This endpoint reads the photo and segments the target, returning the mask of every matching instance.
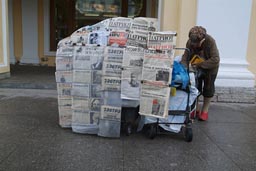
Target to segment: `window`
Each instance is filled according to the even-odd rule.
[[[146,16],[147,8],[147,3],[151,3],[151,8],[157,6],[155,0],[51,0],[50,3],[50,50],[55,52],[57,43],[62,39],[68,36],[77,29],[87,25],[91,25],[108,18],[121,16],[124,17],[137,17],[141,16],[142,17]],[[150,17],[156,17],[151,15]]]

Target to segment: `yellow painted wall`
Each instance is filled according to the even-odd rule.
[[[247,59],[249,63],[249,69],[255,76],[256,74],[256,42],[256,0],[253,0],[252,4],[252,8],[250,24],[249,37],[248,41],[247,54]]]
[[[9,57],[9,42],[8,21],[8,0],[4,0],[5,3],[5,7],[3,7],[4,4],[2,2],[4,1],[0,1],[0,74],[4,73],[8,73],[10,72]],[[6,15],[4,16],[2,15],[2,8],[5,8],[6,11],[5,12]],[[3,30],[3,26],[6,26],[6,34],[4,35]],[[4,50],[6,50],[7,56],[4,56]],[[6,23],[2,23],[4,22],[3,17],[6,17],[5,18]],[[4,36],[7,36],[6,37],[6,41],[4,41]],[[4,49],[4,44],[6,45],[6,49]],[[5,63],[4,58],[6,58],[6,66]],[[4,66],[1,66],[2,65]]]
[[[161,13],[161,22],[160,29],[163,31],[169,31],[167,30],[176,31],[177,33],[177,47],[185,47],[188,37],[188,33],[191,27],[192,27],[196,24],[197,10],[197,0],[162,0]],[[184,52],[177,52],[176,55],[183,53]]]

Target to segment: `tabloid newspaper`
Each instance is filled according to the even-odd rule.
[[[131,29],[129,30],[140,30],[153,32],[158,31],[158,22],[157,18],[149,18],[141,17],[137,17],[136,19],[135,17],[132,23]]]
[[[71,95],[72,83],[57,83],[57,87],[58,97],[62,99],[67,99],[71,98]]]
[[[73,77],[72,71],[58,71],[56,72],[55,73],[56,82],[58,83],[72,83],[73,80],[72,76]]]
[[[139,113],[142,115],[144,115],[156,117],[161,118],[165,118],[168,116],[169,96],[170,92],[170,88],[168,87],[163,87],[155,85],[153,84],[155,83],[144,83],[146,84],[142,84],[141,88],[140,105],[140,109]]]
[[[104,60],[103,65],[103,76],[110,76],[117,77],[121,77],[122,67],[122,63],[114,62],[107,62],[107,61],[105,62]]]
[[[109,120],[117,121],[121,121],[121,107],[116,107],[103,105],[102,107],[101,105],[101,114],[100,119]]]
[[[124,48],[112,47],[109,46],[105,48],[104,57],[104,61],[115,62],[122,63],[123,60]]]
[[[73,68],[75,70],[102,70],[102,66],[104,55],[104,47],[90,46],[76,46],[74,51]]]
[[[74,96],[80,96],[88,98],[90,97],[90,86],[91,85],[87,84],[73,83],[72,86],[72,90],[71,94]]]
[[[171,50],[175,47],[176,43],[176,33],[174,32],[150,32],[148,38],[148,42],[147,47],[150,48],[160,50]]]
[[[87,125],[98,125],[99,119],[99,117],[100,113],[98,112],[91,112],[79,110],[73,110],[72,119],[72,126]]]
[[[86,111],[87,110],[88,112],[89,108],[89,103],[90,99],[82,97],[74,96],[72,96],[72,109],[77,110],[82,110]]]
[[[127,46],[124,51],[124,54],[122,66],[126,68],[129,67],[142,67],[144,54],[144,48],[137,47],[133,46]]]
[[[58,105],[61,106],[70,106],[71,108],[72,104],[72,100],[71,96],[67,97],[67,96],[64,98],[63,98],[60,96],[58,96]]]
[[[141,68],[128,68],[124,70],[123,70],[122,74],[121,91],[121,98],[124,99],[135,100],[139,100],[140,96],[141,77]]]
[[[102,71],[100,70],[93,70],[92,73],[92,84],[101,84],[102,80]]]
[[[110,19],[106,19],[91,26],[91,30],[94,31],[108,31],[110,20],[111,22],[111,17]]]
[[[109,27],[108,27],[110,31],[126,31],[130,30],[130,29],[133,19],[129,18],[121,17],[115,17],[117,18],[113,18],[110,20]]]
[[[67,37],[63,39],[58,42],[57,48],[62,47],[72,47],[73,45],[73,41],[72,43],[71,37]],[[57,50],[57,54],[58,56],[58,52]]]
[[[88,44],[94,44],[99,45],[106,46],[108,42],[109,32],[105,31],[92,31],[94,32],[90,32],[88,35]]]
[[[58,46],[56,54],[56,57],[73,57],[73,53],[74,47],[72,46]]]
[[[92,79],[91,77],[92,73],[92,71],[90,70],[73,70],[73,82],[76,83],[81,83],[90,84]]]
[[[59,125],[62,127],[67,128],[71,127],[72,117],[72,111],[70,106],[58,106],[59,114]]]
[[[173,58],[169,55],[171,54],[164,52],[166,51],[158,52],[156,50],[148,49],[149,50],[145,50],[144,57],[142,75],[142,80],[155,81],[159,82],[163,82],[163,84],[167,84],[170,82],[172,74],[172,70]]]
[[[126,45],[128,34],[128,32],[124,31],[113,31],[111,32],[110,32],[108,40],[108,44],[109,46],[120,47],[125,47]]]
[[[119,77],[112,77],[104,76],[102,79],[102,89],[105,91],[120,91],[121,89],[121,78]]]
[[[71,40],[73,44],[78,45],[84,45],[88,44],[88,36],[90,32],[85,30],[84,31],[82,30],[78,30],[74,32],[71,36]]]
[[[146,48],[147,47],[148,35],[148,31],[140,31],[134,30],[136,31],[130,31],[128,35],[126,46],[134,46]]]
[[[102,90],[102,86],[98,84],[93,84],[91,85],[91,89],[90,93],[91,91],[90,97],[93,98],[101,98]]]
[[[73,58],[71,57],[56,57],[56,71],[71,71],[73,67]]]

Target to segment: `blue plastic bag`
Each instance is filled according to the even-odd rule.
[[[187,86],[189,82],[189,79],[187,71],[185,67],[180,63],[176,61],[174,61],[173,65],[172,78],[171,83],[170,85],[174,87],[179,87],[180,85],[182,89],[186,89]]]

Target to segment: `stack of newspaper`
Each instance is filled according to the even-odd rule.
[[[91,26],[86,26],[77,30],[69,37],[59,42],[56,57],[56,80],[58,88],[58,95],[60,123],[61,127],[71,127],[74,132],[90,134],[95,134],[106,137],[120,137],[121,113],[121,108],[126,100],[125,107],[137,107],[131,102],[141,103],[140,114],[158,117],[165,117],[168,109],[169,88],[167,85],[170,81],[175,42],[175,33],[171,32],[155,32],[158,28],[158,24],[157,19],[140,17],[135,19],[120,17],[108,19]],[[140,83],[143,79],[143,84]]]

